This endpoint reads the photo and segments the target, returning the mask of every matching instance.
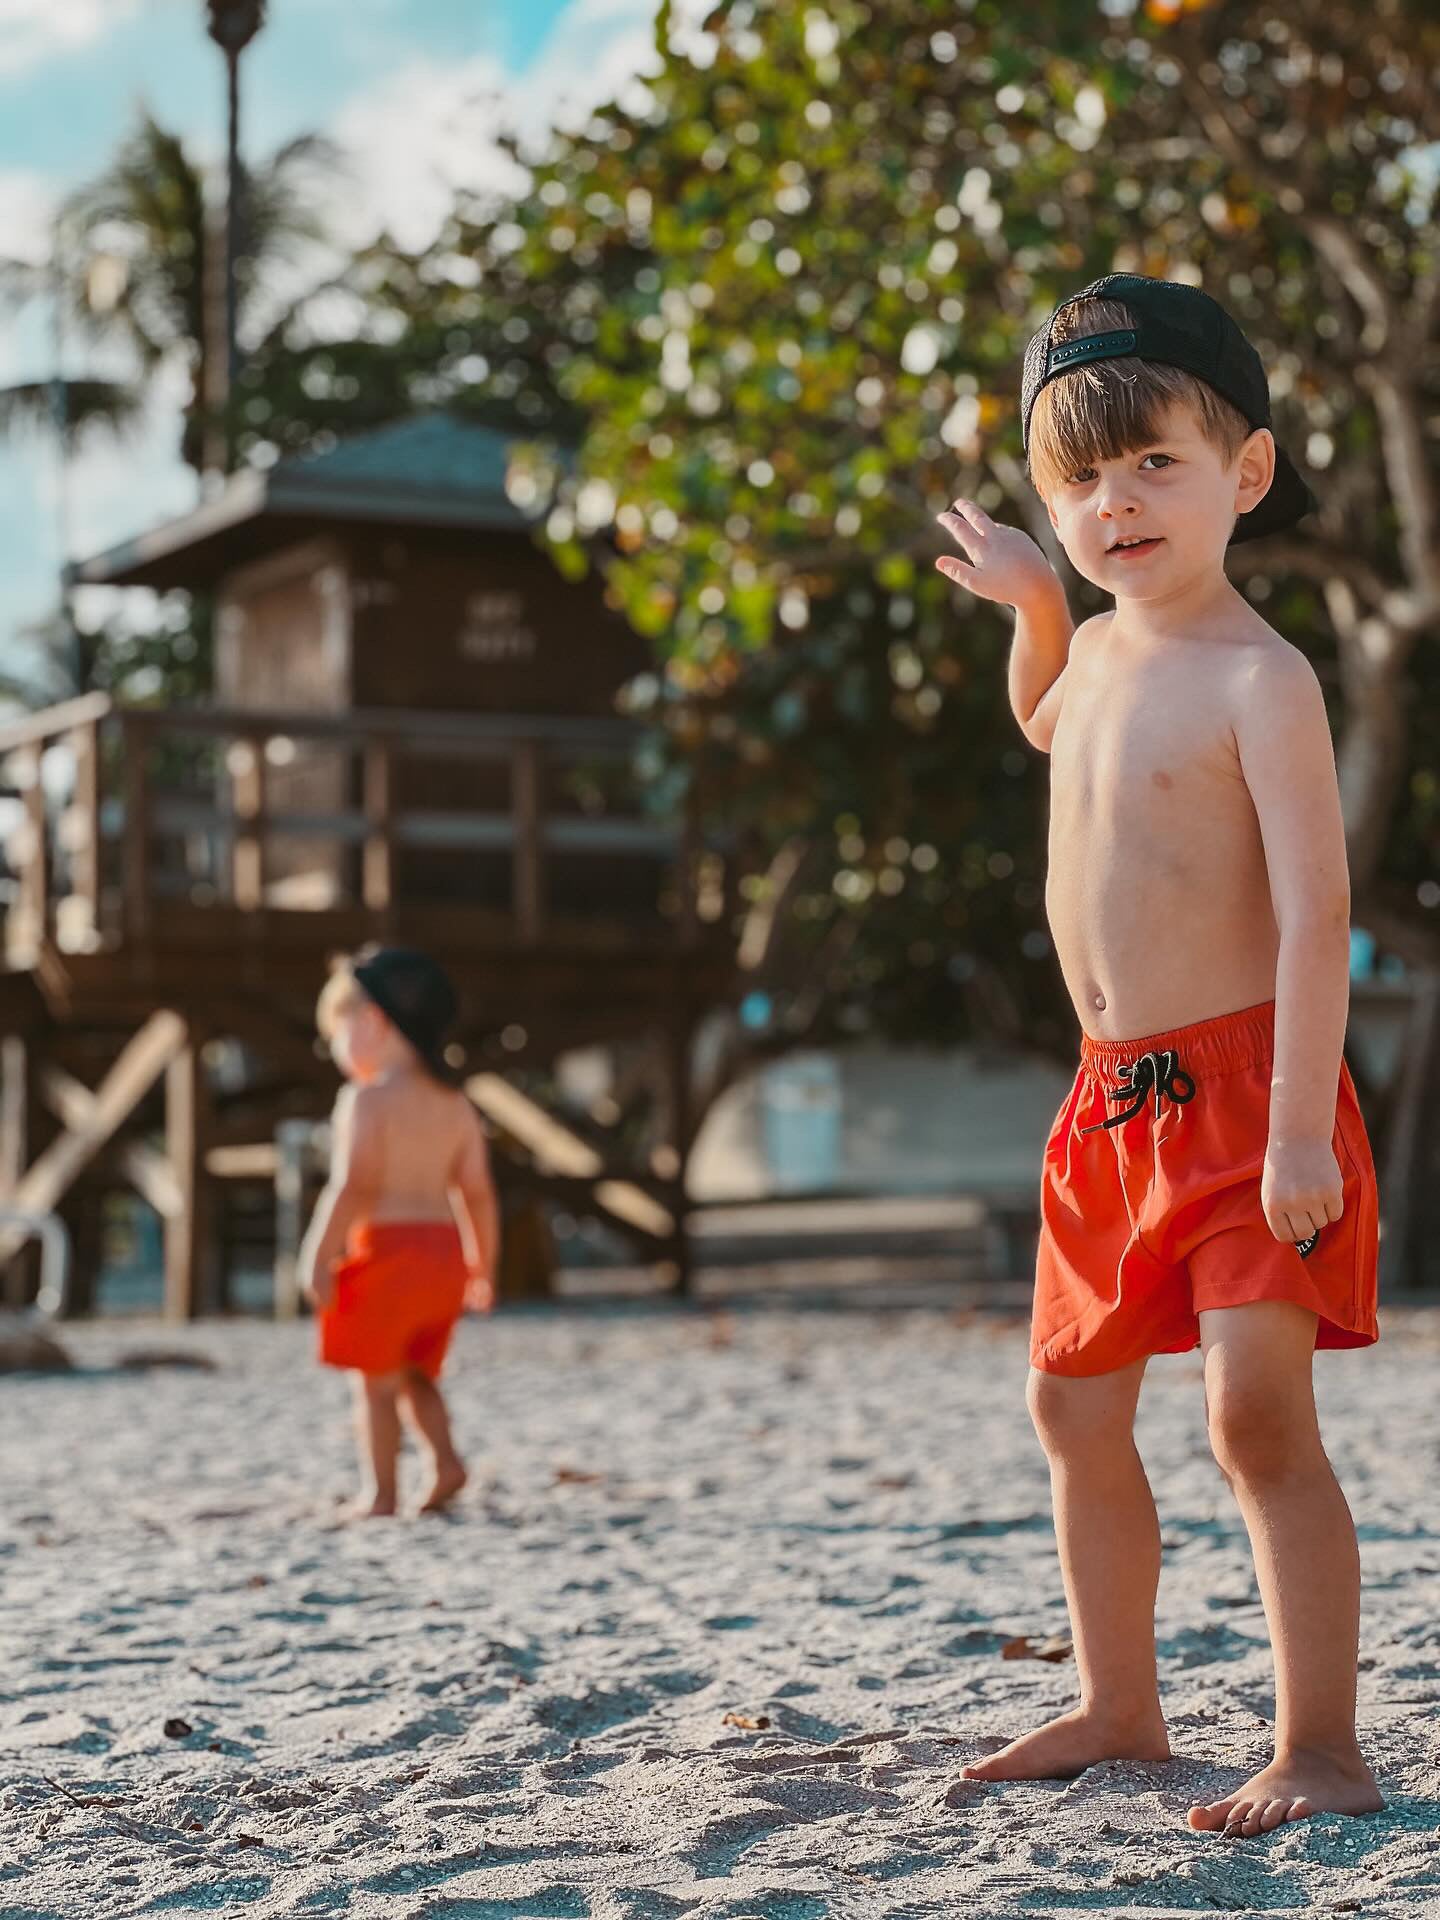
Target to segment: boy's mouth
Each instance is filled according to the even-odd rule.
[[[1160,536],[1124,536],[1111,545],[1107,550],[1107,554],[1123,557],[1136,557],[1152,551],[1163,542]]]

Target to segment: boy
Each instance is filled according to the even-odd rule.
[[[442,1042],[455,1013],[455,995],[443,971],[425,955],[398,948],[370,949],[334,971],[319,999],[316,1022],[347,1082],[334,1104],[331,1170],[300,1252],[300,1283],[319,1310],[320,1358],[356,1373],[356,1415],[362,1470],[368,1467],[373,1492],[354,1509],[359,1517],[391,1516],[397,1509],[396,1472],[403,1414],[432,1458],[432,1481],[420,1511],[440,1512],[467,1483],[437,1382],[453,1330],[465,1305],[485,1313],[494,1303],[493,1277],[498,1241],[496,1204],[479,1116],[446,1074]]]
[[[1022,403],[1029,469],[1069,561],[1116,603],[1073,631],[1063,590],[1036,545],[963,500],[939,519],[968,556],[937,561],[945,575],[1017,611],[1008,692],[1022,732],[1053,760],[1047,910],[1062,971],[1083,1028],[1081,1068],[1046,1147],[1028,1403],[1050,1462],[1057,1534],[1081,1689],[1080,1706],[964,1771],[979,1780],[1069,1777],[1104,1759],[1166,1760],[1170,1750],[1157,1692],[1153,1619],[1161,1549],[1153,1500],[1131,1433],[1148,1356],[1201,1346],[1210,1437],[1249,1531],[1277,1669],[1275,1757],[1236,1793],[1190,1811],[1192,1827],[1252,1835],[1323,1810],[1359,1815],[1383,1805],[1354,1735],[1360,1568],[1353,1524],[1318,1435],[1311,1380],[1313,1349],[1374,1341],[1377,1200],[1373,1166],[1342,1049],[1348,998],[1348,878],[1335,767],[1320,688],[1306,659],[1268,626],[1224,577],[1226,544],[1291,526],[1314,502],[1272,437],[1267,382],[1258,355],[1223,308],[1190,286],[1114,273],[1062,304],[1027,350]]]

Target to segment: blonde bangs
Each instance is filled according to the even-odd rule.
[[[1191,410],[1202,433],[1229,464],[1252,431],[1241,412],[1195,375],[1162,363],[1127,356],[1080,365],[1044,386],[1035,401],[1030,424],[1029,466],[1033,484],[1042,495],[1101,460],[1115,460],[1160,440],[1168,411],[1178,403]],[[1057,342],[1133,326],[1130,310],[1119,302],[1097,300],[1074,304],[1057,315],[1052,339]]]

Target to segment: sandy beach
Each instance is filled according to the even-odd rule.
[[[755,1306],[721,1314],[635,1308],[536,1310],[463,1327],[450,1383],[475,1482],[452,1518],[339,1527],[334,1515],[353,1483],[346,1383],[312,1367],[308,1328],[236,1323],[172,1332],[115,1323],[66,1331],[76,1374],[0,1379],[0,1920],[244,1911],[255,1916],[395,1915],[396,1919],[809,1920],[814,1916],[1274,1913],[1440,1914],[1440,1536],[1435,1499],[1440,1318],[1392,1314],[1378,1350],[1319,1362],[1324,1429],[1360,1524],[1366,1578],[1361,1728],[1391,1806],[1367,1820],[1319,1819],[1267,1838],[1226,1843],[1184,1829],[1184,1807],[1238,1782],[1264,1755],[1272,1696],[1264,1628],[1240,1523],[1206,1450],[1196,1357],[1157,1362],[1141,1410],[1141,1445],[1158,1493],[1167,1551],[1159,1614],[1162,1673],[1177,1757],[1170,1766],[1103,1766],[1074,1781],[996,1789],[960,1781],[958,1768],[1072,1697],[1074,1663],[1001,1658],[1005,1640],[1064,1632],[1045,1469],[1024,1415],[1025,1340],[1015,1316]],[[127,1350],[160,1344],[213,1358],[216,1371],[122,1369]]]

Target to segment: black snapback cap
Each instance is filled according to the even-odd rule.
[[[402,947],[371,947],[361,951],[352,964],[350,973],[368,997],[414,1049],[425,1067],[439,1080],[454,1085],[458,1077],[445,1060],[445,1037],[458,1012],[455,991],[445,971],[428,954]]]
[[[1228,312],[1213,298],[1193,286],[1134,274],[1112,272],[1063,301],[1026,347],[1022,385],[1022,434],[1028,457],[1031,415],[1041,388],[1074,368],[1105,359],[1130,357],[1175,366],[1201,379],[1240,411],[1252,429],[1272,427],[1269,383],[1260,356]],[[1317,506],[1315,498],[1287,454],[1277,446],[1273,485],[1257,507],[1238,517],[1231,545],[1287,529]],[[1057,315],[1075,301],[1103,298],[1123,303],[1132,313],[1134,326],[1051,343]]]

